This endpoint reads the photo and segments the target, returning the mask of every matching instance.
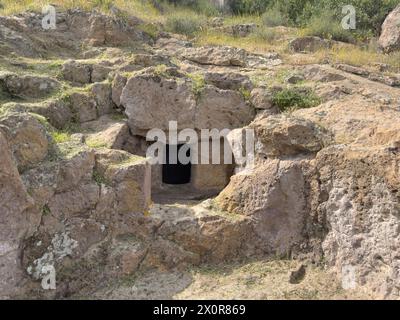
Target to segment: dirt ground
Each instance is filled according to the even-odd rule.
[[[110,284],[94,293],[90,298],[95,299],[174,299],[182,300],[191,299],[210,299],[223,300],[228,299],[283,300],[294,299],[298,300],[353,299],[370,299],[374,298],[358,289],[357,292],[343,290],[333,274],[328,273],[319,267],[307,267],[304,279],[299,284],[290,284],[289,279],[290,271],[297,268],[298,264],[296,261],[282,260],[264,260],[237,264],[206,266],[189,270],[184,272],[178,271],[165,273],[155,272],[148,272],[132,277],[128,277],[117,283]],[[90,297],[79,297],[84,299]]]

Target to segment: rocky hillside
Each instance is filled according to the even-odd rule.
[[[257,298],[398,298],[400,287],[400,76],[397,67],[381,61],[360,66],[333,59],[327,52],[334,49],[355,52],[356,46],[312,36],[298,37],[292,28],[272,27],[278,38],[269,51],[215,43],[212,39],[190,38],[164,31],[164,25],[155,26],[115,8],[110,14],[79,9],[59,10],[56,30],[42,30],[42,14],[30,12],[0,18],[0,298],[34,298],[105,297],[131,299],[153,297],[227,297],[223,290],[215,291],[209,282],[216,277],[225,285],[235,280],[249,290],[249,296],[233,290],[228,297]],[[169,194],[156,183],[157,173],[144,156],[147,145],[143,138],[151,128],[166,128],[169,119],[176,119],[181,129],[234,128],[232,139],[239,139],[242,129],[253,129],[256,137],[256,166],[232,175],[213,198],[198,197],[196,190],[178,189]],[[231,41],[250,42],[254,26],[247,24],[226,25],[222,18],[210,18],[208,31],[227,35]],[[387,52],[399,49],[400,29],[395,23],[400,15],[398,7],[384,22],[380,45]],[[288,281],[283,289],[287,295],[268,290],[262,295],[250,285],[265,280],[265,286]],[[51,270],[56,270],[57,288],[43,291],[42,285]],[[230,268],[231,276],[203,272],[209,264],[215,270]],[[202,184],[208,184],[217,175],[208,166]],[[148,291],[155,279],[166,279],[155,294]],[[196,276],[186,277],[195,269]]]

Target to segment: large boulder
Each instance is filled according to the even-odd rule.
[[[4,116],[0,118],[0,128],[2,128],[9,142],[14,157],[20,171],[35,165],[45,159],[48,153],[50,139],[48,136],[45,128],[39,120],[34,116],[28,113],[18,113],[8,113]]]
[[[289,49],[295,52],[314,52],[322,49],[326,49],[332,46],[332,45],[331,41],[323,39],[318,37],[312,36],[304,36],[306,37],[302,37],[294,39],[289,43]]]
[[[116,197],[116,203],[115,207],[116,211],[120,216],[116,216],[117,224],[121,223],[121,228],[124,228],[124,214],[133,213],[147,213],[151,200],[151,169],[150,165],[146,159],[132,155],[124,151],[103,149],[105,150],[96,150],[96,167],[95,165],[96,174],[102,177],[105,183],[115,189]]]
[[[312,210],[321,222],[326,219],[326,230],[322,245],[326,263],[336,271],[345,288],[362,290],[364,288],[372,289],[379,298],[397,297],[399,293],[399,251],[400,239],[399,232],[400,222],[399,217],[400,207],[399,203],[400,197],[399,190],[400,182],[398,173],[400,164],[399,152],[393,151],[380,147],[360,147],[332,146],[319,153],[316,159],[319,185],[315,190],[315,199],[320,199],[319,205]]]
[[[112,83],[112,100],[114,104],[118,107],[122,106],[121,105],[121,100],[120,100],[122,93],[123,89],[125,86],[127,82],[127,78],[119,73],[115,75],[115,76]]]
[[[306,183],[301,164],[290,161],[272,160],[262,165],[258,166],[252,171],[244,171],[232,177],[230,183],[216,199],[218,206],[224,210],[236,214],[251,217],[253,223],[254,233],[262,249],[266,252],[280,254],[288,254],[294,246],[299,245],[303,238],[303,233],[307,212],[305,208],[307,203],[306,194]]]
[[[112,149],[123,149],[128,141],[131,141],[132,138],[129,133],[129,128],[127,124],[126,120],[114,120],[110,115],[106,115],[101,117],[97,120],[88,122],[82,124],[82,129],[85,131],[86,143],[94,147],[104,147]]]
[[[231,129],[245,126],[245,125],[249,124],[254,117],[254,111],[250,104],[246,103],[240,93],[236,91],[218,89],[212,86],[206,86],[202,92],[198,102],[196,115],[195,116],[195,127],[198,129]]]
[[[250,101],[256,110],[262,110],[266,112],[264,113],[270,114],[274,114],[279,113],[279,109],[273,104],[274,91],[270,89],[264,88],[256,88],[251,91]]]
[[[22,289],[21,284],[24,275],[20,261],[22,239],[27,233],[29,228],[35,229],[35,225],[28,226],[31,222],[29,218],[29,210],[33,205],[33,200],[28,194],[19,175],[17,168],[13,160],[12,154],[4,134],[0,131],[0,204],[1,208],[0,213],[0,270],[1,274],[0,281],[0,297],[3,299],[12,297],[17,291]]]
[[[208,47],[185,48],[181,53],[182,57],[190,61],[203,65],[230,66],[243,67],[258,68],[262,69],[281,64],[281,61],[278,55],[273,53],[263,55],[250,53],[243,49],[239,49],[234,47],[222,46],[206,46]]]
[[[178,129],[212,129],[237,128],[248,124],[254,118],[254,111],[250,104],[246,103],[241,93],[231,90],[222,90],[208,84],[198,92],[193,89],[194,85],[192,80],[184,78],[168,77],[145,72],[130,78],[122,91],[121,102],[129,119],[129,125],[135,134],[142,134],[153,128],[168,130],[169,121],[178,121]]]
[[[378,42],[381,49],[386,52],[389,52],[400,49],[400,27],[399,23],[400,17],[400,5],[398,5],[387,17],[384,22],[382,26],[382,32]]]
[[[0,84],[3,83],[3,89],[10,95],[15,97],[24,98],[40,98],[48,95],[60,87],[59,82],[53,79],[46,77],[42,76],[22,75],[22,76],[15,74],[7,74],[3,75],[0,75]]]
[[[239,89],[252,90],[253,86],[248,76],[239,73],[229,72],[207,72],[204,76],[204,80],[208,83],[213,85],[221,89],[228,90],[241,90]]]
[[[169,121],[177,121],[180,128],[194,128],[193,122],[196,106],[196,99],[189,82],[179,79],[167,78],[148,73],[144,73],[139,75],[131,77],[122,91],[121,104],[125,107],[125,111],[129,118],[130,129],[147,131],[154,128],[164,130],[168,129]]]
[[[64,79],[73,83],[74,84],[86,84],[91,83],[91,75],[92,69],[90,65],[82,63],[73,60],[69,60],[63,64],[62,69],[62,75]]]
[[[257,120],[251,123],[249,127],[254,129],[257,143],[257,154],[263,158],[286,157],[301,154],[312,154],[321,150],[328,141],[329,137],[326,131],[311,121],[286,115],[275,115]]]
[[[100,116],[111,113],[113,111],[114,105],[113,101],[112,100],[112,89],[110,84],[105,82],[100,82],[102,83],[97,83],[93,84],[91,88],[91,92],[93,96],[97,106],[98,114]]]
[[[76,121],[82,123],[94,120],[98,118],[98,113],[96,99],[92,96],[82,92],[74,92],[69,96],[70,104],[72,110],[76,117]]]

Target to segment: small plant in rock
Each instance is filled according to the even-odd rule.
[[[310,91],[306,92],[303,92],[297,88],[287,88],[274,94],[273,99],[273,104],[277,106],[282,112],[294,110],[303,108],[307,108],[314,107],[320,104],[321,101],[320,98]]]
[[[242,86],[239,90],[239,91],[243,97],[245,101],[250,101],[251,97],[251,91],[243,87]]]
[[[166,77],[170,76],[168,74],[168,68],[165,64],[161,64],[156,66],[155,66],[154,70],[154,74],[160,77],[168,78]]]
[[[71,135],[69,132],[63,131],[53,131],[51,134],[52,137],[55,143],[62,143],[67,142],[71,139]]]
[[[42,214],[45,216],[47,216],[51,214],[51,211],[48,205],[46,204],[45,204],[42,209]]]
[[[144,32],[148,35],[154,40],[155,40],[158,38],[160,31],[156,24],[152,23],[146,23],[138,26],[138,29]]]
[[[100,173],[96,170],[94,170],[93,173],[92,177],[93,179],[99,186],[104,185],[109,185],[109,183],[107,179]]]
[[[187,74],[187,75],[192,81],[192,91],[194,95],[195,95],[197,99],[200,98],[201,94],[203,91],[206,85],[204,75],[200,74]]]

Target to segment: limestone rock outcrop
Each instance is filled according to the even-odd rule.
[[[386,18],[382,26],[382,31],[378,42],[381,49],[386,52],[389,52],[400,49],[400,27],[399,23],[400,15],[400,5],[398,5]]]

